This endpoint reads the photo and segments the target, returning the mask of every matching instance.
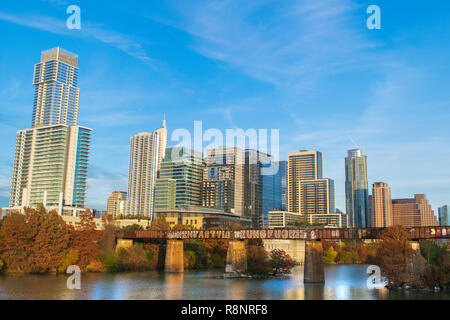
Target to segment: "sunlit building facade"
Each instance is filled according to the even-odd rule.
[[[32,128],[18,131],[16,139],[16,145],[11,185],[10,208],[17,208],[27,206],[36,207],[39,203],[60,208],[65,207],[84,207],[87,199],[87,184],[90,146],[92,129],[77,125],[79,97],[78,80],[78,56],[59,48],[43,51],[40,62],[35,65],[33,81],[35,89],[32,123]]]
[[[35,87],[32,127],[62,124],[72,126],[77,124],[80,91],[78,87],[78,56],[62,49],[59,47],[42,52],[41,57],[41,61],[35,65],[34,72],[33,83]]]
[[[107,215],[111,216],[116,217],[120,215],[124,215],[125,213],[127,198],[127,194],[126,192],[118,191],[117,190],[112,192],[108,199],[107,206]]]
[[[166,123],[164,119],[163,127],[153,132],[144,133],[140,133],[130,138],[130,147],[129,162],[127,204],[125,214],[132,215],[143,216],[153,218],[153,213],[155,202],[155,186],[158,173],[162,163],[167,141],[167,134]]]
[[[370,227],[388,227],[393,225],[392,207],[391,190],[389,186],[385,183],[381,182],[377,182],[372,184],[372,195],[369,196],[369,207]]]

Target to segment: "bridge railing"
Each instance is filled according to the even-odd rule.
[[[295,229],[290,228],[288,229],[252,229],[235,231],[213,230],[196,230],[174,231],[152,231],[154,230],[139,231],[123,232],[118,235],[118,238],[127,239],[226,239],[230,240],[261,239],[276,239],[299,240],[351,240],[380,239],[385,228],[332,228],[328,229],[322,228],[313,228]],[[446,226],[438,227],[421,227],[407,228],[410,240],[431,239],[449,239],[450,227]]]

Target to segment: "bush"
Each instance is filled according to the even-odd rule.
[[[103,266],[107,271],[111,272],[115,272],[119,271],[119,265],[118,261],[115,256],[116,255],[110,254],[106,256],[103,261]]]
[[[58,272],[62,272],[62,273],[66,272],[67,268],[72,265],[76,265],[79,259],[79,254],[78,250],[75,250],[73,249],[69,251],[64,258],[63,262],[58,268]]]

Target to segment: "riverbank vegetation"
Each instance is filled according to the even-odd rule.
[[[78,265],[82,271],[91,272],[112,272],[156,270],[164,268],[165,244],[164,240],[153,240],[147,243],[136,243],[126,248],[116,248],[116,237],[119,232],[142,230],[142,226],[135,224],[119,229],[111,217],[103,217],[104,229],[97,231],[93,216],[88,210],[80,217],[80,222],[77,226],[69,225],[54,211],[47,211],[42,205],[38,209],[26,208],[24,214],[16,213],[9,214],[1,221],[0,230],[0,271],[11,273],[30,273],[65,272],[69,265]],[[193,270],[217,268],[225,269],[228,246],[228,241],[220,239],[206,239],[204,240],[185,240],[184,245],[184,266],[186,270]],[[277,251],[270,253],[265,251],[261,241],[248,240],[246,245],[250,273],[257,274],[280,273],[287,272],[293,264],[292,259],[283,252]],[[151,230],[167,230],[171,228],[163,216],[152,221]],[[173,230],[186,230],[193,227],[178,225]],[[227,226],[210,229],[231,230]],[[231,229],[235,230],[242,229],[238,224]]]
[[[447,243],[439,243],[432,241],[423,241],[419,243],[420,250],[414,250],[408,238],[408,234],[405,228],[398,226],[386,228],[379,242],[365,243],[361,241],[342,241],[341,243],[329,241],[323,241],[324,254],[323,259],[324,263],[329,264],[373,264],[379,266],[383,276],[387,279],[389,288],[402,288],[406,287],[419,288],[432,287],[447,288],[450,284],[450,248]]]

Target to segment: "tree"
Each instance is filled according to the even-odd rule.
[[[150,230],[161,231],[168,231],[170,230],[170,226],[168,222],[166,221],[166,217],[163,215],[161,215],[153,220],[151,224]]]
[[[399,225],[396,225],[391,227],[386,228],[381,236],[381,240],[378,245],[376,259],[381,269],[383,275],[387,278],[389,285],[394,286],[401,286],[408,280],[407,268],[407,264],[414,252],[410,244],[408,237],[408,233],[405,228]]]
[[[116,235],[118,231],[118,228],[113,217],[109,215],[104,215],[102,219],[104,227],[101,233],[101,237],[99,242],[101,254],[104,256],[115,253],[116,241]]]
[[[43,205],[39,205],[37,211],[30,208],[27,214],[38,218],[39,222],[37,233],[32,244],[30,255],[28,259],[30,266],[32,272],[45,272],[49,270],[56,270],[59,265],[69,251],[69,247],[70,233],[69,228],[63,219],[58,215],[56,211],[52,211],[48,212]],[[31,217],[29,221],[33,220]]]
[[[273,250],[272,250],[270,254],[271,262],[273,270],[273,274],[274,276],[278,274],[279,273],[290,273],[291,269],[295,266],[295,262],[294,261],[284,250],[277,249]]]
[[[272,266],[267,252],[263,246],[247,245],[247,268],[249,273],[259,275],[265,275],[269,274],[272,270]]]
[[[329,246],[328,251],[327,249],[326,253],[323,258],[323,262],[326,264],[335,264],[336,262],[336,258],[338,254],[338,253],[334,248],[333,246]]]
[[[81,269],[85,269],[91,262],[95,262],[98,258],[101,253],[99,243],[100,238],[101,234],[100,231],[96,230],[96,225],[92,214],[90,210],[86,210],[80,217],[80,222],[79,227],[74,230],[72,235],[73,243],[73,248],[79,251],[79,260],[78,264]]]
[[[0,255],[5,264],[8,271],[11,272],[30,272],[30,265],[28,259],[31,253],[32,242],[37,233],[37,229],[29,223],[27,223],[27,215],[24,215],[17,212],[13,212],[4,218],[0,230]]]
[[[123,232],[142,231],[143,229],[143,227],[141,225],[137,224],[133,224],[131,225],[125,226],[120,229]]]

